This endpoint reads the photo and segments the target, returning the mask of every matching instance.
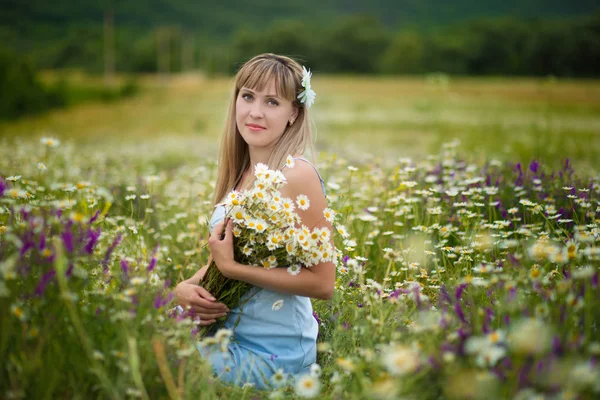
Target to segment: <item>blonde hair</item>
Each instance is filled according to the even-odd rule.
[[[236,120],[236,100],[241,88],[246,87],[253,90],[262,91],[273,78],[278,95],[290,101],[298,108],[298,116],[291,126],[287,125],[282,135],[276,143],[268,161],[269,169],[282,169],[288,155],[303,154],[308,144],[313,154],[309,114],[308,109],[296,98],[304,89],[301,85],[303,70],[299,63],[288,57],[269,53],[265,53],[254,57],[243,65],[237,73],[222,137],[215,192],[213,202],[216,206],[241,178],[244,171],[249,167],[250,161],[249,148],[238,130]]]

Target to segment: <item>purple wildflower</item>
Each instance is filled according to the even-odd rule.
[[[52,281],[56,273],[54,269],[51,269],[51,270],[44,274],[42,276],[38,284],[35,289],[35,295],[39,297],[42,297],[48,284]]]
[[[314,310],[312,314],[315,319],[320,326],[321,321],[317,313],[316,314],[316,310],[315,312]]]
[[[88,242],[84,248],[85,253],[89,254],[93,254],[92,253],[97,242],[101,234],[101,229],[95,230],[90,228],[87,234],[87,238]]]
[[[456,288],[455,294],[456,299],[458,302],[461,298],[464,291],[468,284],[464,283],[460,285]]]
[[[93,215],[89,221],[90,224],[94,223],[97,219],[100,213],[100,210],[97,210],[95,214]]]
[[[69,229],[62,233],[61,236],[64,246],[68,253],[70,254],[72,253],[74,248],[73,243],[73,236],[71,230]]]
[[[529,374],[531,369],[533,365],[533,361],[530,359],[528,359],[519,371],[518,375],[519,387],[520,388],[526,387],[529,383]]]
[[[556,356],[561,356],[563,353],[563,347],[561,343],[560,338],[559,336],[555,335],[552,340],[552,353]]]
[[[534,174],[538,174],[537,173],[539,169],[540,164],[535,160],[534,160],[530,163],[529,167],[530,171],[534,173]]]
[[[40,235],[40,241],[38,247],[39,250],[43,250],[46,246],[46,237],[44,232],[43,231]]]
[[[113,241],[110,247],[108,248],[104,258],[102,262],[103,270],[104,273],[106,273],[108,269],[108,263],[112,254],[112,253],[116,247],[121,241],[123,236],[121,235],[123,234],[118,234],[114,240]]]
[[[128,276],[128,263],[125,259],[121,259],[120,263],[121,267],[121,269],[125,278],[129,277]]]
[[[152,258],[147,268],[147,270],[148,272],[153,271],[154,267],[155,268],[157,260],[156,257],[157,252],[158,248],[158,244],[156,244],[153,251],[152,256]]]
[[[159,293],[156,297],[154,303],[154,308],[158,309],[163,307],[169,303],[173,298],[173,292],[171,291],[164,299]]]
[[[461,307],[460,302],[457,301],[454,306],[455,312],[458,317],[462,322],[466,324],[467,322],[464,312]]]
[[[22,259],[24,255],[31,249],[35,247],[35,243],[32,241],[28,239],[23,243],[23,245],[20,250],[20,256]]]
[[[2,197],[3,196],[6,189],[6,185],[4,181],[0,178],[0,197]]]
[[[70,277],[71,276],[74,269],[74,264],[71,262],[68,267],[67,271],[65,272],[65,276],[68,277]]]

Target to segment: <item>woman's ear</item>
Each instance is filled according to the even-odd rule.
[[[295,121],[297,119],[299,112],[299,108],[296,106],[294,106],[290,118],[291,121]]]

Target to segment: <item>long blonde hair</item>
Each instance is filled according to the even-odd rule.
[[[308,110],[296,97],[304,90],[301,85],[303,70],[299,63],[289,57],[268,53],[255,56],[244,64],[237,73],[222,137],[218,166],[218,173],[213,201],[215,205],[220,202],[227,193],[233,189],[250,163],[249,148],[238,130],[236,120],[236,100],[241,88],[245,87],[255,90],[262,91],[273,78],[278,95],[291,101],[298,110],[298,116],[291,126],[287,125],[284,132],[275,145],[268,161],[269,169],[281,169],[288,155],[303,154],[308,144],[313,154],[309,114]]]

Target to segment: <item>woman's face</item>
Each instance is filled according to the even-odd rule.
[[[239,132],[250,148],[271,148],[277,141],[283,133],[289,121],[296,118],[298,111],[291,101],[278,96],[275,87],[274,81],[271,79],[262,91],[254,90],[244,87],[241,88],[236,100],[236,121]]]

